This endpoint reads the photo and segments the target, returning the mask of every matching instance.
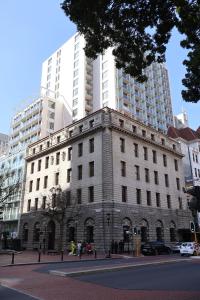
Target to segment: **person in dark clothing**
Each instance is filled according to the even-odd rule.
[[[115,247],[115,244],[114,240],[112,240],[111,245],[111,252],[113,255]]]
[[[124,244],[123,240],[120,240],[119,243],[119,253],[121,253],[121,255],[124,251]]]

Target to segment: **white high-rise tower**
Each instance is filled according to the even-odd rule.
[[[104,55],[100,55],[93,61],[85,56],[84,50],[85,42],[84,37],[77,33],[62,46],[57,50],[43,63],[42,72],[41,86],[45,88],[47,95],[53,92],[56,98],[63,98],[70,108],[72,117],[74,121],[79,119],[94,111],[106,106],[119,110],[153,127],[158,130],[166,132],[168,127],[173,124],[173,119],[168,74],[164,64],[154,63],[143,71],[148,77],[148,81],[142,84],[137,82],[134,78],[128,75],[122,70],[118,70],[115,65],[114,57],[112,54],[112,49],[108,49]]]

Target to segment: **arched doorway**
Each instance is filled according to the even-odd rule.
[[[91,218],[90,218],[86,220],[84,226],[84,237],[86,242],[89,243],[93,243],[94,241],[94,227],[95,223],[93,219]]]
[[[141,241],[142,243],[146,243],[149,239],[149,225],[146,219],[142,219],[141,224]]]
[[[28,223],[25,223],[23,226],[23,232],[22,237],[24,242],[27,242],[28,240]]]
[[[34,224],[33,235],[33,242],[39,242],[40,238],[40,226],[39,222],[37,222]]]
[[[163,224],[161,220],[157,220],[156,225],[156,237],[157,241],[163,241],[164,239],[164,235]]]
[[[76,228],[75,224],[76,225],[74,220],[70,219],[67,224],[67,234],[66,239],[68,242],[75,241],[77,240],[76,235]]]
[[[122,223],[123,233],[123,239],[124,247],[124,251],[129,253],[130,251],[130,234],[132,231],[132,224],[130,219],[128,218],[124,218]]]
[[[55,225],[54,221],[50,220],[52,221],[49,221],[47,229],[48,237],[48,250],[54,250],[55,246]]]
[[[171,221],[170,224],[169,228],[170,232],[170,242],[175,242],[176,240],[176,226],[174,221]]]

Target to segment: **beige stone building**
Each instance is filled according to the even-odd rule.
[[[187,206],[187,201],[182,189],[184,185],[182,165],[182,156],[178,143],[165,135],[121,113],[106,107],[29,146],[26,159],[27,163],[25,194],[23,204],[23,210],[20,223],[20,233],[23,247],[28,249],[42,247],[50,249],[57,249],[61,245],[66,248],[70,240],[78,240],[94,242],[98,250],[108,251],[112,240],[119,242],[120,240],[124,241],[125,250],[133,248],[132,235],[136,231],[140,234],[142,242],[149,240],[162,240],[166,242],[188,239],[189,233],[189,223],[192,218]]]

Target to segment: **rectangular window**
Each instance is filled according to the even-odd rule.
[[[73,130],[69,130],[69,137],[72,137],[73,135]]]
[[[180,180],[181,179],[177,178],[176,179],[177,190],[180,190]]]
[[[72,158],[72,147],[69,147],[68,150],[68,160],[69,162]]]
[[[41,160],[42,159],[38,160],[38,171],[42,170],[41,169]]]
[[[139,157],[138,144],[136,143],[132,144],[134,145],[134,151],[135,157]]]
[[[31,174],[35,173],[34,172],[34,162],[32,162],[31,165]]]
[[[45,176],[44,179],[44,188],[47,188],[48,184],[48,176]]]
[[[171,207],[171,196],[169,195],[167,195],[167,206],[169,210]]]
[[[82,191],[79,187],[79,189],[77,189],[77,204],[81,204],[82,202]]]
[[[146,131],[144,130],[142,130],[142,136],[145,137],[146,137]]]
[[[136,133],[137,131],[137,127],[134,125],[132,125],[132,129],[133,133]]]
[[[145,180],[147,183],[150,182],[149,171],[149,169],[145,168]]]
[[[148,151],[147,147],[143,147],[144,155],[144,160],[148,160]]]
[[[38,198],[35,198],[35,210],[38,210]]]
[[[136,189],[136,198],[137,204],[141,204],[141,189]]]
[[[156,205],[157,207],[161,207],[160,197],[160,193],[156,193]]]
[[[119,120],[119,125],[122,129],[124,126],[124,120],[120,119]]]
[[[122,161],[121,162],[121,175],[122,177],[126,177],[126,162]]]
[[[46,209],[46,196],[43,196],[42,201],[42,209]]]
[[[147,191],[146,193],[147,199],[147,206],[151,206],[151,191]]]
[[[78,180],[81,180],[82,178],[82,165],[79,165],[78,168]]]
[[[31,199],[29,199],[27,205],[27,211],[30,211],[31,207]]]
[[[135,165],[135,168],[136,180],[140,180],[140,167],[137,165]]]
[[[67,169],[67,182],[69,183],[71,180],[71,175],[72,169],[70,168],[71,169]]]
[[[94,138],[90,138],[92,139],[89,139],[89,153],[93,153],[94,151]]]
[[[179,209],[183,209],[182,198],[180,197],[178,197],[179,207]]]
[[[89,163],[89,177],[93,177],[94,175],[94,161],[90,162]]]
[[[120,149],[123,154],[125,151],[125,139],[124,138],[120,138]]]
[[[46,145],[48,149],[50,146],[50,141],[49,142],[48,140]]]
[[[158,171],[154,171],[154,182],[157,186],[159,184]]]
[[[48,155],[45,159],[45,168],[46,170],[49,166],[49,157]]]
[[[59,185],[59,172],[58,172],[56,173],[55,174],[55,185]]]
[[[60,162],[60,152],[57,152],[56,155],[56,164],[57,166]]]
[[[164,174],[165,180],[165,186],[168,187],[169,187],[169,179],[168,174]]]
[[[154,150],[152,150],[153,159],[153,163],[157,163],[157,152]]]
[[[88,186],[89,199],[89,203],[94,202],[94,186],[90,186],[89,188]]]
[[[151,134],[151,140],[154,141],[155,141],[155,135],[153,134]]]
[[[122,202],[127,202],[127,186],[122,186]]]
[[[167,157],[164,153],[163,155],[163,166],[166,167],[167,167]]]
[[[178,162],[175,158],[174,160],[174,163],[175,171],[178,171]]]
[[[78,155],[80,158],[83,154],[83,143],[79,143],[78,146]]]
[[[83,129],[83,125],[80,125],[79,128],[79,133],[82,133]]]
[[[37,178],[36,183],[36,190],[38,191],[40,187],[40,178]]]
[[[176,152],[176,145],[174,144],[172,146],[174,151],[175,150]]]
[[[57,136],[57,143],[61,143],[60,142],[61,137],[59,136]]]
[[[89,121],[89,127],[92,128],[94,127],[94,119],[93,119]]]
[[[29,183],[29,192],[32,192],[33,185],[33,181],[31,180]]]
[[[165,145],[165,139],[161,138],[161,144],[164,145]]]

